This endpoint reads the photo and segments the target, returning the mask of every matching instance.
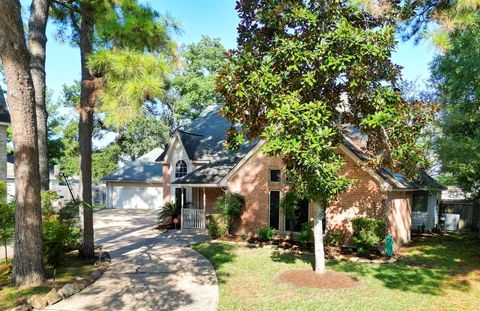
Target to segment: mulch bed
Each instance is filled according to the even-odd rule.
[[[293,285],[296,287],[317,288],[326,289],[339,289],[352,288],[358,286],[359,282],[357,278],[352,277],[346,274],[329,270],[328,270],[323,274],[320,275],[315,273],[315,271],[311,270],[290,270],[292,271],[287,271],[281,274],[279,278],[282,282],[288,283]]]

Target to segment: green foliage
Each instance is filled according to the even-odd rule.
[[[222,238],[228,235],[228,227],[224,219],[223,215],[217,215],[213,214],[207,216],[207,222],[206,226],[209,236],[214,239]]]
[[[328,230],[326,234],[324,239],[325,245],[330,246],[340,247],[340,246],[344,245],[345,241],[345,236],[344,232],[335,230]]]
[[[351,220],[354,233],[352,238],[353,242],[357,245],[357,250],[359,254],[366,255],[377,252],[381,242],[385,239],[387,233],[386,228],[385,222],[381,220],[374,219],[363,217],[356,217]]]
[[[480,86],[478,79],[480,52],[478,48],[480,44],[480,14],[475,24],[468,28],[458,30],[451,34],[452,48],[444,54],[437,57],[432,64],[432,78],[438,89],[438,95],[442,108],[440,123],[441,133],[438,137],[436,143],[437,150],[442,164],[443,181],[460,186],[465,191],[477,196],[480,194],[480,115],[478,111],[480,107]]]
[[[290,226],[292,234],[293,234],[294,227],[297,221],[297,217],[296,212],[299,206],[299,200],[295,193],[291,192],[287,192],[283,197],[280,203],[281,207],[286,218],[290,223]]]
[[[118,169],[118,164],[120,160],[120,155],[121,147],[115,144],[112,144],[102,149],[95,151],[92,156],[92,172],[94,181],[100,181],[102,178]]]
[[[69,225],[69,223],[61,220],[58,214],[54,214],[43,219],[43,252],[47,263],[53,266],[57,266],[61,263],[65,256],[65,252],[71,248],[73,243],[78,240],[74,228]]]
[[[276,229],[275,229],[271,227],[261,227],[263,228],[259,228],[257,233],[258,235],[258,240],[262,242],[272,241],[276,233]]]
[[[47,217],[53,215],[55,212],[53,205],[54,201],[58,200],[59,199],[59,195],[54,191],[42,191],[41,193],[41,197],[42,215]]]
[[[114,130],[114,131],[118,132],[118,137],[115,142],[120,148],[119,153],[120,159],[131,161],[135,160],[141,156],[155,148],[164,146],[169,140],[169,127],[166,118],[150,114],[146,109],[142,109],[138,117],[134,118],[125,126]]]
[[[0,181],[0,239],[2,246],[6,247],[13,239],[14,235],[15,221],[15,202],[7,203],[7,186],[5,181]],[[6,259],[8,254],[5,254]],[[10,258],[12,255],[10,253]]]
[[[215,209],[219,211],[225,218],[229,233],[232,233],[232,226],[235,220],[238,220],[241,216],[243,212],[243,209],[245,205],[245,200],[243,196],[239,194],[233,193],[224,193],[219,197],[215,203]]]
[[[176,103],[176,118],[181,119],[194,119],[209,105],[223,102],[221,96],[215,92],[215,83],[216,73],[225,63],[226,59],[225,55],[226,51],[219,39],[213,39],[207,36],[202,36],[201,40],[197,43],[188,44],[181,53],[183,66],[172,80],[172,86],[180,97]]]
[[[219,74],[217,81],[217,91],[226,99],[222,114],[233,123],[240,123],[242,127],[233,127],[229,130],[231,147],[236,147],[243,141],[238,138],[239,132],[247,139],[263,138],[266,142],[264,152],[270,156],[281,157],[285,166],[286,179],[291,191],[301,198],[319,202],[330,201],[347,189],[352,182],[339,174],[345,163],[335,149],[342,141],[343,124],[348,123],[358,127],[368,138],[365,150],[372,159],[370,165],[375,166],[386,166],[395,171],[401,170],[409,176],[415,175],[423,165],[422,151],[416,142],[421,130],[430,119],[432,113],[422,105],[407,105],[396,90],[399,68],[389,60],[395,47],[395,17],[387,15],[375,16],[351,1],[304,1],[292,2],[287,0],[273,1],[259,1],[247,0],[238,3],[237,8],[241,17],[238,41],[238,49],[229,54],[229,61]]]
[[[168,221],[168,224],[173,224],[173,219],[179,217],[181,213],[181,207],[179,203],[180,202],[168,202],[163,206],[158,214],[158,220],[160,224],[166,224]]]
[[[313,241],[314,236],[313,229],[313,222],[310,222],[310,221],[303,224],[302,224],[300,233],[299,238],[299,240],[300,244],[304,246]]]
[[[79,207],[80,203],[72,201],[70,201],[62,207],[59,211],[59,219],[62,221],[67,222],[73,225],[78,221],[79,217]]]
[[[127,49],[118,51],[106,50],[99,51],[89,57],[88,65],[90,70],[103,78],[105,84],[103,90],[100,100],[101,104],[100,108],[106,113],[105,124],[119,126],[127,124],[133,118],[138,116],[145,101],[146,100],[152,101],[156,98],[163,96],[165,89],[165,80],[167,76],[172,70],[170,63],[165,59],[153,54],[147,54],[141,51]]]
[[[386,2],[387,6],[393,7],[399,11],[400,17],[403,21],[402,29],[405,38],[415,37],[417,41],[426,37],[426,33],[438,47],[444,50],[451,48],[452,44],[450,35],[457,29],[464,29],[475,24],[480,3],[480,0],[465,0],[447,1],[425,0],[415,1],[410,0],[398,2],[390,1]],[[362,2],[371,3],[375,3],[369,0]],[[435,23],[435,27],[428,27],[433,23]]]

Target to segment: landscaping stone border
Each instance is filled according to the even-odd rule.
[[[106,261],[100,263],[97,269],[91,273],[88,277],[77,277],[75,282],[65,284],[62,288],[57,291],[54,287],[45,295],[40,295],[36,294],[30,297],[27,302],[10,310],[11,311],[21,311],[40,310],[44,308],[49,305],[52,305],[75,294],[79,292],[88,286],[93,283],[102,276],[104,272],[108,269],[109,263]],[[103,258],[110,258],[109,257],[101,255]]]

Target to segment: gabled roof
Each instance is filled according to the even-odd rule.
[[[232,124],[220,115],[220,104],[209,107],[190,125],[183,130],[177,131],[177,136],[181,141],[191,161],[206,161],[210,162],[183,177],[172,181],[172,184],[219,185],[224,179],[239,163],[245,156],[257,146],[259,140],[242,145],[238,151],[227,150],[224,146],[227,136],[227,130]],[[411,190],[441,190],[445,188],[425,173],[421,172],[419,181],[411,181],[400,173],[393,173],[384,167],[376,170],[370,170],[375,179],[382,182],[386,189]],[[362,148],[366,141],[366,136],[355,127],[351,125],[345,125],[343,151],[348,151],[352,157],[356,157],[360,161],[367,161],[369,158]],[[164,161],[169,154],[166,150],[156,161]]]
[[[237,150],[229,150],[225,148],[225,144],[227,137],[227,130],[233,125],[220,114],[221,105],[213,105],[206,108],[192,123],[176,133],[181,140],[187,154],[192,161],[217,161],[226,159],[237,154],[247,154],[257,144],[259,139],[252,143],[248,142],[244,144]],[[158,157],[157,161],[163,161],[168,157],[169,149]]]
[[[162,164],[154,162],[162,152],[163,154],[163,149],[159,148],[156,148],[134,161],[122,167],[116,171],[109,175],[105,176],[102,180],[107,181],[127,181],[132,182],[136,181],[147,182],[163,182],[163,168]]]

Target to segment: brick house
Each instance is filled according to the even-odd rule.
[[[0,86],[0,146],[0,180],[6,181],[7,177],[7,147],[6,143],[7,139],[7,129],[10,123],[10,117],[4,97],[2,88]]]
[[[125,174],[115,173],[107,181],[107,189],[121,182],[123,188],[128,187],[129,197],[142,198],[145,202],[137,206],[148,206],[147,200],[156,201],[155,205],[173,201],[181,202],[182,206],[181,228],[205,228],[206,215],[217,213],[214,209],[214,205],[219,196],[225,192],[238,193],[244,196],[246,205],[240,220],[235,229],[238,234],[255,235],[260,227],[270,226],[276,228],[280,234],[290,231],[289,224],[280,207],[280,201],[286,190],[282,182],[282,163],[280,159],[268,157],[261,152],[264,142],[260,140],[246,143],[234,151],[225,149],[226,131],[232,124],[219,115],[220,106],[210,106],[193,123],[181,130],[176,131],[169,146],[164,149],[155,161],[131,164],[138,173],[134,173],[131,168],[125,169]],[[438,220],[437,196],[442,187],[425,173],[418,184],[407,180],[400,174],[393,174],[385,169],[374,170],[364,165],[367,158],[359,146],[362,140],[361,134],[348,127],[344,144],[338,147],[337,152],[343,155],[347,163],[342,172],[356,181],[347,192],[341,194],[335,202],[331,202],[325,212],[326,230],[341,230],[349,237],[352,232],[350,219],[359,216],[366,216],[385,220],[390,234],[393,236],[398,246],[409,240],[412,227],[412,209],[428,210],[429,215]],[[297,211],[297,223],[292,230],[299,231],[302,223],[313,219],[315,202],[301,202]],[[109,196],[110,207],[120,207],[117,202],[123,197],[119,190],[117,195]],[[139,178],[154,168],[156,172],[155,178]],[[155,187],[155,189],[141,190],[142,183],[145,189]],[[416,197],[427,198],[420,200]]]

